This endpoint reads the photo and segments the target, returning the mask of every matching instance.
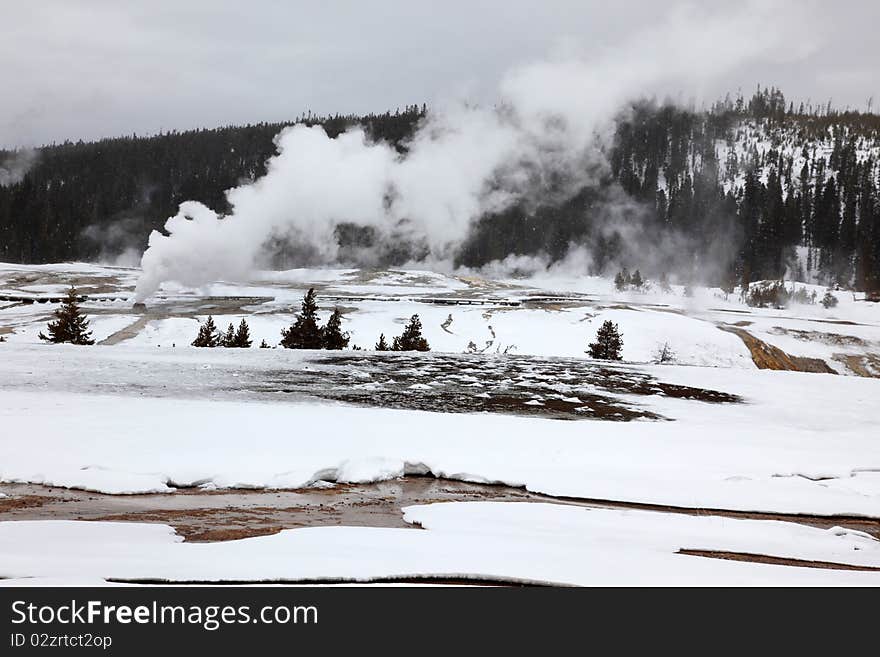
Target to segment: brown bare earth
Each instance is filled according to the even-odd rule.
[[[791,329],[775,326],[769,332],[778,335],[788,335],[807,342],[816,342],[830,345],[847,347],[851,346],[858,347],[865,347],[868,343],[860,338],[855,336],[832,333],[827,333],[816,331],[810,331]]]
[[[182,489],[172,494],[110,495],[78,490],[27,484],[2,484],[0,490],[10,497],[0,498],[0,521],[57,519],[143,522],[169,524],[188,541],[221,541],[275,533],[288,528],[337,525],[409,528],[413,526],[403,521],[402,506],[450,501],[500,500],[505,501],[545,501],[549,499],[517,488],[476,484],[425,477],[405,477],[400,479],[370,484],[336,484],[330,487],[293,490],[222,490]]]
[[[750,352],[754,363],[760,369],[837,374],[823,359],[793,356],[774,346],[760,340],[739,326],[727,325],[719,325],[720,329],[734,334],[740,337]]]
[[[30,494],[19,495],[0,498],[0,519],[3,519],[4,514],[17,510],[39,507],[54,499],[52,496],[38,494],[36,495]]]
[[[678,554],[728,560],[777,565],[824,569],[859,571],[880,571],[879,567],[807,560],[770,556],[770,555],[695,549],[680,549]]]
[[[0,498],[0,521],[61,519],[159,523],[171,525],[186,541],[205,542],[229,540],[276,533],[289,528],[336,525],[411,528],[403,519],[402,508],[412,505],[454,501],[542,502],[594,508],[634,509],[648,512],[719,516],[740,519],[792,522],[825,529],[836,526],[865,532],[880,538],[880,519],[840,516],[807,515],[691,508],[623,501],[551,497],[504,485],[471,483],[424,476],[406,476],[397,479],[367,484],[336,484],[328,487],[291,490],[181,489],[172,494],[112,495],[29,484],[0,484],[0,491],[9,497]]]
[[[873,378],[880,378],[880,354],[869,353],[863,354],[835,354],[834,359],[845,364],[849,370],[859,376]]]

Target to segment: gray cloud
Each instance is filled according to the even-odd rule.
[[[368,3],[338,0],[323,3],[211,0],[120,2],[113,0],[45,0],[7,5],[0,30],[0,84],[5,91],[0,116],[0,146],[26,146],[64,140],[291,118],[308,109],[317,112],[367,112],[418,102],[436,103],[451,98],[491,104],[506,70],[571,47],[586,55],[602,51],[674,13],[721,13],[727,3],[701,3],[674,9],[652,0],[625,0],[614,3],[586,0],[545,0],[539,3],[481,0],[418,3],[389,0]],[[756,83],[780,85],[790,97],[864,108],[868,96],[880,96],[880,55],[874,32],[880,19],[880,5],[872,0],[846,0],[833,3],[790,2],[765,29],[778,34],[779,50],[706,80],[682,80],[662,91],[707,100],[740,86],[749,93]],[[753,37],[734,26],[711,43],[694,36],[693,58],[705,57],[705,49],[733,50]],[[807,19],[817,27],[806,42],[797,26]],[[661,66],[666,52],[651,54]]]

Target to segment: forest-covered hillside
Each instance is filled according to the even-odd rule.
[[[513,255],[548,255],[550,260],[562,259],[574,244],[590,249],[592,274],[622,266],[730,287],[738,283],[783,276],[860,289],[880,289],[880,200],[878,196],[878,163],[880,159],[880,115],[790,104],[778,89],[760,89],[750,98],[727,98],[704,110],[651,101],[638,102],[620,112],[608,154],[610,170],[569,198],[551,203],[539,198],[480,220],[457,254],[458,265],[478,266]],[[149,231],[159,228],[183,200],[198,200],[222,212],[226,210],[224,190],[262,175],[274,149],[273,138],[286,123],[244,126],[56,145],[39,149],[27,173],[0,183],[0,260],[31,263],[109,258],[131,248],[143,249]],[[358,123],[374,138],[387,140],[402,150],[427,109],[414,105],[402,111],[370,116],[301,117],[298,121],[323,125],[331,137]],[[364,239],[363,233],[345,226],[336,233],[341,242]],[[398,264],[414,255],[406,249],[389,250],[389,264]],[[22,155],[0,151],[0,163]]]

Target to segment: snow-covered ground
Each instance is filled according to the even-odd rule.
[[[165,492],[174,487],[211,483],[217,486],[295,488],[320,481],[365,482],[414,472],[475,481],[500,482],[552,495],[651,503],[685,507],[832,515],[880,516],[880,407],[880,380],[828,375],[655,366],[646,369],[672,383],[705,385],[744,396],[745,404],[717,404],[658,396],[638,397],[637,403],[673,421],[565,421],[494,414],[439,413],[344,406],[282,398],[277,402],[248,400],[238,389],[216,390],[211,400],[187,398],[186,388],[164,397],[149,373],[152,351],[140,351],[140,359],[96,360],[93,369],[75,368],[84,381],[99,374],[110,379],[118,369],[144,372],[143,385],[115,394],[110,383],[80,393],[53,386],[20,384],[29,376],[36,379],[37,358],[33,358],[30,376],[13,357],[4,378],[19,389],[1,388],[0,424],[6,432],[0,479],[15,482],[33,482],[115,493]],[[204,361],[204,376],[221,376],[218,362]]]
[[[729,296],[716,289],[696,288],[689,298],[678,285],[666,294],[654,283],[648,291],[617,292],[610,280],[590,276],[550,275],[495,281],[423,271],[296,270],[258,273],[250,284],[217,283],[204,290],[189,290],[167,283],[156,299],[149,300],[147,314],[132,313],[131,302],[137,270],[81,264],[30,266],[0,265],[0,295],[47,296],[41,289],[50,285],[56,295],[70,282],[76,282],[81,291],[94,297],[83,305],[91,317],[95,340],[165,347],[188,345],[196,335],[199,323],[212,313],[219,327],[247,319],[256,346],[264,339],[270,346],[279,343],[281,330],[292,322],[306,288],[315,286],[324,320],[335,307],[341,308],[353,344],[369,350],[383,332],[388,339],[399,332],[412,314],[419,314],[433,351],[499,353],[546,356],[583,357],[596,330],[606,318],[617,323],[624,335],[623,358],[632,362],[651,362],[662,345],[668,343],[678,364],[753,369],[749,350],[740,338],[720,327],[734,325],[793,356],[820,358],[841,375],[857,373],[845,360],[847,356],[869,354],[876,358],[859,369],[880,374],[880,304],[866,302],[853,293],[835,292],[839,305],[828,310],[820,305],[794,305],[785,310],[748,308],[735,293]],[[35,343],[56,305],[51,303],[17,304],[6,302],[0,309],[0,333],[11,343]],[[821,298],[825,290],[819,286],[797,284]]]
[[[838,307],[796,306],[783,310],[750,308],[717,290],[616,292],[609,280],[586,277],[492,280],[414,271],[301,270],[260,274],[250,285],[221,283],[196,291],[167,286],[142,314],[130,308],[136,270],[73,264],[32,267],[0,264],[0,297],[53,296],[74,281],[90,299],[83,304],[99,346],[44,345],[38,338],[56,305],[0,301],[0,456],[0,482],[32,482],[114,493],[170,492],[181,486],[290,488],[332,482],[365,482],[413,473],[520,486],[549,495],[690,508],[880,518],[880,379],[858,376],[845,359],[880,354],[880,306],[837,291]],[[675,554],[680,549],[761,554],[784,558],[880,567],[880,542],[869,536],[778,522],[683,516],[659,512],[561,508],[557,505],[450,503],[409,508],[405,517],[427,529],[312,528],[217,544],[183,544],[165,524],[0,521],[0,576],[50,578],[245,580],[468,575],[581,584],[880,584],[878,572],[827,571]],[[449,368],[461,361],[458,394],[502,399],[532,380],[536,408],[555,400],[582,403],[591,396],[640,412],[634,421],[561,420],[501,412],[448,413],[439,405],[404,403],[391,408],[356,406],[273,389],[276,382],[307,373],[318,381],[331,369],[352,388],[384,385],[366,366],[371,357],[328,365],[323,353],[256,349],[261,339],[274,346],[296,313],[304,290],[315,285],[323,317],[339,306],[353,343],[369,349],[382,332],[389,340],[417,312],[433,350],[452,354],[440,369],[430,355],[397,378],[416,377],[405,393],[409,403],[448,384]],[[617,322],[624,335],[624,363],[604,370],[609,386],[578,380],[561,356],[592,367],[583,352],[605,318]],[[758,370],[744,341],[729,328],[737,328],[794,356],[820,358],[841,375]],[[221,328],[245,318],[251,326],[254,349],[198,349],[187,346],[208,313]],[[718,403],[662,392],[677,385],[740,396],[742,402]],[[519,381],[498,381],[499,363],[526,356]],[[664,342],[677,356],[671,366],[650,363]],[[616,376],[643,384],[638,390],[616,385]]]

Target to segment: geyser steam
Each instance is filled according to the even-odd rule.
[[[309,249],[325,264],[337,261],[336,227],[342,223],[370,227],[380,238],[409,240],[424,247],[432,258],[447,259],[467,236],[475,221],[488,212],[498,211],[524,198],[538,197],[552,185],[556,194],[574,193],[591,182],[587,177],[603,169],[602,145],[615,112],[631,97],[657,90],[660,83],[700,82],[755,56],[770,54],[776,43],[790,57],[791,41],[778,32],[781,17],[790,30],[804,30],[791,22],[801,11],[786,11],[780,4],[750,3],[740,13],[699,18],[700,8],[684,6],[672,12],[667,24],[638,35],[620,47],[588,60],[570,48],[545,61],[516,69],[505,76],[500,89],[501,104],[496,109],[453,105],[430,113],[401,156],[388,144],[371,142],[359,127],[330,140],[321,127],[292,126],[276,136],[277,155],[269,160],[265,177],[227,192],[232,213],[222,217],[200,203],[188,200],[165,225],[166,235],[154,230],[142,259],[143,272],[136,288],[136,301],[143,301],[166,280],[196,287],[221,279],[244,279],[255,266],[268,242],[274,238],[289,239]]]

